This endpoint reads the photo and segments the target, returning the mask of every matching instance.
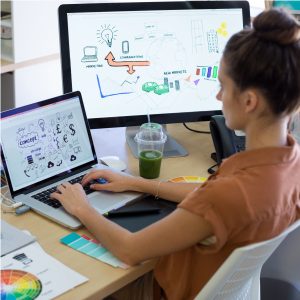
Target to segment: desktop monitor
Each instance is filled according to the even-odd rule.
[[[177,1],[179,2],[155,2],[68,4],[59,6],[59,24],[62,72],[64,93],[80,89],[91,128],[121,127],[138,126],[150,120],[162,124],[209,120],[212,115],[221,114],[221,103],[215,99],[219,88],[218,77],[218,70],[221,56],[226,43],[230,36],[251,23],[248,1]],[[183,148],[168,136],[168,143],[165,147],[164,156],[187,155]],[[128,130],[127,141],[137,156],[133,139],[134,131]]]

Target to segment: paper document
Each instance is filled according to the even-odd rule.
[[[65,292],[87,281],[87,278],[74,271],[63,264],[46,253],[37,242],[34,242],[29,245],[15,251],[6,255],[1,258],[1,299],[30,299],[47,300],[52,299]]]

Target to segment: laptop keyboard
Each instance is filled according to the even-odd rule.
[[[50,198],[50,194],[56,191],[57,190],[56,187],[53,187],[51,188],[39,193],[32,196],[35,199],[54,208],[58,208],[62,206],[60,202],[59,201],[52,198]],[[69,181],[69,183],[73,184],[77,183],[81,183],[82,179],[84,175],[81,175]],[[90,189],[89,185],[87,185],[83,187],[83,188],[86,194],[89,194],[94,191]]]

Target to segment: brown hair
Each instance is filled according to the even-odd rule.
[[[277,115],[294,112],[300,105],[300,24],[294,17],[285,10],[281,9],[270,9],[259,14],[254,20],[252,29],[245,29],[236,34],[231,37],[226,46],[223,55],[224,60],[226,64],[226,70],[228,74],[240,90],[242,91],[248,88],[257,88],[262,92],[274,114]]]

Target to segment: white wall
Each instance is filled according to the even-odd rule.
[[[51,61],[22,68],[14,72],[15,92],[15,105],[16,107],[42,100],[54,97],[63,93],[60,60]]]
[[[66,3],[99,2],[94,0],[80,1],[46,0],[39,1],[16,0],[12,2],[13,33],[14,51],[14,62],[21,62],[57,53],[60,51],[59,46],[58,13],[57,12],[59,4]],[[60,66],[60,60],[58,59],[49,62],[19,69],[14,72],[15,100],[15,106],[19,106],[58,95],[62,93],[62,82]],[[251,10],[251,15],[255,15],[264,8],[264,0],[250,0]],[[120,0],[118,1],[101,1],[104,2],[127,2]],[[130,2],[137,2],[141,0],[133,0]]]
[[[13,31],[14,53],[14,61],[19,62],[59,52],[58,20],[57,13],[57,9],[59,5],[60,1],[53,1],[46,0],[42,1],[12,1],[12,13]]]

